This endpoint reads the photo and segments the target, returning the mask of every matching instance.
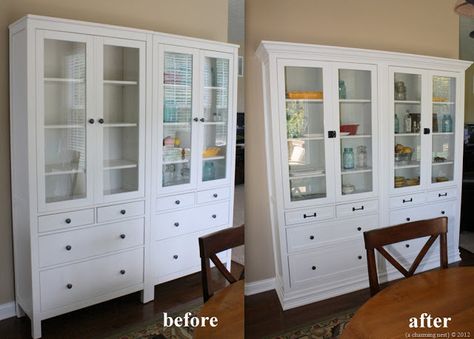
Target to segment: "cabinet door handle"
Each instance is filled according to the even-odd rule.
[[[65,249],[68,251],[70,251],[72,248],[72,246],[70,245],[66,245]]]
[[[215,192],[213,195],[214,198],[217,198],[218,196],[217,192],[216,194]]]
[[[120,269],[120,274],[123,275],[127,272],[123,269],[121,271]]]
[[[214,219],[216,219],[217,215],[215,214],[213,214],[212,217]]]
[[[314,217],[318,216],[317,215],[317,213],[315,212],[312,214],[307,215],[306,212],[303,216],[304,219]]]
[[[173,255],[173,259],[177,260],[178,259],[178,255]]]
[[[205,122],[205,119],[203,118],[200,119],[201,122]]]
[[[352,207],[352,210],[353,212],[356,211],[364,210],[364,206],[363,205],[359,208]]]
[[[194,120],[193,121],[197,122],[200,120],[196,117],[192,119]]]
[[[447,192],[443,193],[439,193],[438,196],[439,197],[447,197],[448,193],[447,195]]]
[[[67,289],[72,289],[73,285],[70,283],[69,283],[66,285]]]
[[[175,227],[179,227],[180,223],[179,225],[179,222],[175,222],[174,225]]]
[[[126,210],[124,209],[123,209],[119,212],[123,215],[127,214],[126,213]]]
[[[120,238],[123,239],[127,238],[126,237],[126,235],[124,234],[120,234]]]
[[[358,257],[359,260],[362,260],[362,256],[360,254]]]
[[[95,120],[91,118],[92,119],[90,119],[87,121],[91,124],[94,124]]]
[[[104,122],[104,119],[102,118],[101,118],[97,121],[101,124],[105,123]]]
[[[180,203],[180,200],[176,200],[175,203],[177,205],[181,204]]]
[[[357,231],[361,231],[363,229],[361,227],[357,227]]]
[[[430,134],[430,128],[424,128],[424,134],[426,135]]]
[[[310,240],[314,240],[315,237],[312,235],[308,238],[310,238]]]
[[[404,199],[403,198],[402,203],[406,203],[414,201],[413,200],[413,198],[409,198],[411,199]]]
[[[71,220],[72,219],[69,218],[65,219],[65,223],[68,224],[72,223],[71,222]]]
[[[336,135],[336,131],[328,131],[328,138],[335,138],[337,134]]]

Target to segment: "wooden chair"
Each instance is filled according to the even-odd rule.
[[[447,268],[448,264],[447,255],[447,217],[440,217],[434,219],[418,221],[364,232],[364,238],[367,255],[367,259],[370,289],[372,296],[379,292],[380,288],[378,280],[375,253],[375,248],[396,268],[406,277],[412,276],[429,249],[439,235],[440,237],[440,263],[442,268]],[[417,256],[408,271],[391,255],[382,246],[427,236],[431,236],[430,237]]]
[[[244,278],[244,270],[238,279],[231,274],[220,260],[216,254],[218,253],[244,244],[244,225],[241,226],[229,228],[209,234],[199,238],[200,255],[201,259],[203,297],[205,303],[213,294],[210,284],[211,284],[211,273],[210,260],[212,261],[219,271],[226,279],[231,284]]]

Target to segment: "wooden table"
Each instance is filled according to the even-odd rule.
[[[194,334],[194,338],[198,338],[207,339],[212,338],[218,339],[222,338],[231,339],[240,339],[244,338],[244,280],[241,280],[218,291],[205,303],[198,316],[218,317],[218,326],[214,328],[210,326],[196,328]]]
[[[344,331],[341,338],[345,339],[354,338],[372,338],[376,339],[389,338],[399,338],[414,337],[413,334],[450,333],[449,338],[453,338],[453,331],[456,337],[461,337],[462,333],[470,332],[470,336],[463,336],[474,338],[474,267],[458,267],[427,272],[400,281],[382,290],[364,304],[356,313]],[[416,317],[419,325],[421,313],[427,313],[434,317],[451,317],[451,321],[447,322],[448,328],[435,328],[431,319],[431,328],[427,328],[427,323],[425,319],[425,328],[409,328],[410,318]]]

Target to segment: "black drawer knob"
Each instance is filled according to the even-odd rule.
[[[196,122],[200,120],[196,117],[192,119]]]
[[[200,119],[201,122],[205,122],[205,119],[203,118]]]
[[[91,124],[94,124],[95,120],[91,118],[91,120],[90,118],[88,122]]]
[[[104,122],[104,119],[102,118],[101,118],[97,121],[101,124],[105,123]]]
[[[175,222],[174,225],[175,227],[179,227],[179,222]]]
[[[361,231],[363,229],[361,227],[357,227],[357,231]]]
[[[362,260],[362,256],[359,255],[358,258],[360,260]]]
[[[127,272],[123,269],[121,271],[120,269],[120,274],[123,275]]]
[[[65,286],[69,289],[72,289],[73,285],[70,283],[69,283]]]
[[[213,195],[214,198],[217,198],[218,196],[217,192],[216,194],[215,192]]]
[[[407,216],[406,221],[410,221],[411,219],[412,218],[408,217]]]
[[[442,213],[440,214],[445,215],[445,211],[444,210],[440,212]]]
[[[312,270],[316,270],[316,266],[312,266]]]
[[[213,214],[212,217],[214,219],[216,219],[217,215],[215,214]]]
[[[178,259],[178,255],[173,255],[173,259],[177,260]]]
[[[410,244],[406,244],[405,247],[408,248],[410,247]]]
[[[70,245],[68,245],[64,248],[68,251],[70,251],[72,248],[72,246]]]
[[[71,219],[69,218],[68,218],[64,221],[68,224],[72,223],[71,222]]]
[[[409,198],[411,199],[403,199],[402,202],[403,203],[413,202],[413,198]]]
[[[181,204],[180,203],[180,200],[176,200],[175,203],[177,205]]]
[[[362,206],[358,208],[354,207],[352,207],[352,211],[354,212],[355,211],[359,211],[364,210],[364,206],[362,204]]]
[[[126,213],[126,210],[124,209],[123,209],[119,212],[123,215],[127,214]]]
[[[446,192],[444,193],[440,193],[439,192],[438,197],[447,197],[448,193]]]
[[[304,219],[313,217],[317,217],[317,213],[315,212],[312,214],[303,214],[303,217]]]
[[[120,238],[123,239],[127,238],[126,237],[126,235],[124,234],[120,234]]]
[[[315,237],[312,235],[308,238],[310,238],[310,240],[314,240]]]

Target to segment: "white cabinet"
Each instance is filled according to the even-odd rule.
[[[367,287],[368,277],[362,233],[370,229],[445,215],[449,217],[449,262],[459,260],[458,246],[463,112],[464,71],[471,64],[463,61],[347,48],[264,41],[256,52],[261,61],[264,93],[266,154],[270,207],[274,237],[276,284],[282,307],[286,309]],[[405,264],[423,244],[421,240],[397,244],[390,248]],[[438,252],[431,250],[419,269],[424,270],[435,266]],[[395,278],[396,274],[383,260],[379,260],[379,272],[382,277]]]
[[[10,25],[12,197],[16,303],[18,316],[26,314],[31,318],[33,338],[41,337],[41,320],[140,290],[143,303],[154,299],[154,284],[199,270],[198,236],[232,225],[236,102],[236,74],[237,46],[221,43],[134,29],[29,15]],[[228,254],[222,257],[230,265]]]

